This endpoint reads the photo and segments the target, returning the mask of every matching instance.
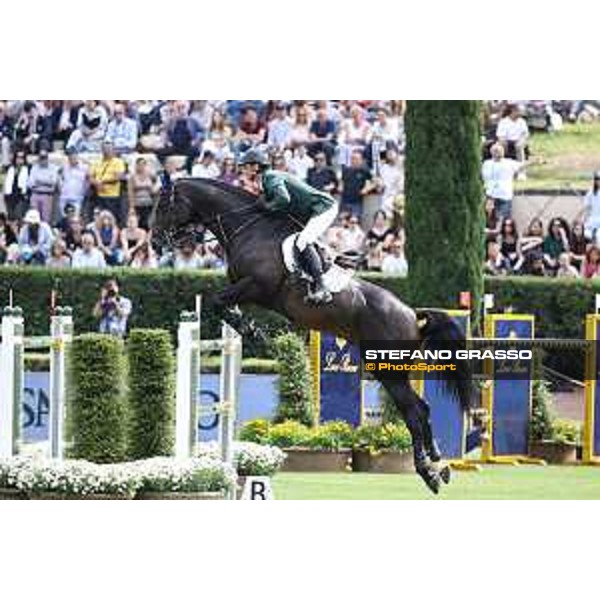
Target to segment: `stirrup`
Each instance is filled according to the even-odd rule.
[[[315,291],[309,290],[308,294],[305,297],[305,302],[307,303],[320,305],[329,303],[333,300],[333,296],[331,292],[325,288],[321,288]]]

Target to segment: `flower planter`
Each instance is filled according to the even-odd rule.
[[[135,498],[137,500],[222,500],[226,498],[225,492],[170,492],[148,491],[140,491]]]
[[[543,441],[539,441],[530,443],[530,455],[535,458],[543,459],[550,464],[571,464],[577,462],[577,446],[573,444],[566,444],[561,442]]]
[[[133,494],[128,495],[118,494],[112,494],[98,493],[80,496],[50,491],[38,491],[34,492],[29,492],[29,500],[133,500]]]
[[[15,488],[4,488],[0,487],[0,500],[28,500],[29,498],[26,492],[24,492]]]
[[[320,450],[315,450],[303,448],[290,448],[284,450],[287,456],[282,468],[283,471],[294,472],[338,472],[349,471],[352,458],[352,451],[349,449],[343,449],[338,451]]]
[[[414,472],[413,454],[409,451],[405,452],[400,452],[392,450],[382,450],[374,454],[367,450],[358,449],[353,451],[352,465],[353,471],[360,472],[383,473],[410,473]]]

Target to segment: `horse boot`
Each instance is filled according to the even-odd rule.
[[[309,284],[309,292],[305,299],[308,302],[316,304],[322,304],[331,302],[332,298],[332,294],[325,286],[323,282],[323,270],[319,254],[313,244],[308,244],[304,250],[299,253],[301,265],[304,271],[309,274],[313,281],[312,288]]]
[[[417,473],[423,480],[427,486],[434,494],[438,495],[442,484],[442,479],[428,458],[424,455],[415,456],[415,468]]]

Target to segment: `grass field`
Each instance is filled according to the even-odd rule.
[[[454,472],[451,484],[444,487],[439,496],[433,496],[424,486],[417,477],[411,474],[393,475],[348,473],[280,473],[273,480],[275,498],[282,500],[384,500],[417,499],[473,500],[524,499],[538,500],[547,499],[600,499],[600,468],[590,467],[487,466],[478,472]]]
[[[555,133],[538,133],[533,135],[530,142],[531,156],[530,165],[527,169],[527,181],[517,181],[517,189],[535,188],[540,189],[567,189],[571,186],[582,191],[588,189],[591,183],[592,173],[600,168],[600,121],[588,124],[566,124],[563,130]]]

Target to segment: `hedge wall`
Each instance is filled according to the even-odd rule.
[[[120,279],[122,293],[131,299],[134,305],[129,327],[166,329],[175,334],[179,312],[193,309],[195,295],[202,292],[205,296],[225,286],[225,275],[211,271],[185,273],[168,270],[142,271],[127,269],[99,272],[38,268],[1,267],[0,272],[0,304],[5,304],[8,298],[8,288],[13,288],[15,302],[25,310],[27,335],[47,335],[49,330],[48,310],[50,293],[53,288],[58,291],[58,302],[74,308],[75,328],[76,334],[96,330],[96,321],[91,314],[102,283],[113,274]],[[559,280],[547,278],[504,277],[485,279],[485,291],[495,293],[497,307],[512,306],[515,311],[532,313],[536,315],[538,335],[549,337],[582,337],[584,333],[583,322],[585,315],[594,310],[594,295],[600,292],[600,280]],[[262,309],[247,310],[267,332],[267,336],[272,339],[279,333],[290,330],[286,319]],[[365,278],[391,290],[411,305],[415,296],[406,279],[391,278],[376,274],[367,274]],[[205,339],[220,336],[219,318],[208,306],[206,297],[202,335]],[[244,342],[244,356],[273,356],[272,352],[245,337]]]
[[[274,419],[274,423],[281,423],[288,420],[294,420],[309,426],[314,426],[316,414],[314,403],[311,396],[310,373],[305,344],[299,336],[292,333],[287,333],[279,336],[275,339],[275,345],[279,368],[278,390],[279,401]]]
[[[175,366],[174,351],[168,331],[158,329],[133,329],[127,340],[128,378],[128,393],[131,416],[129,455],[132,459],[141,459],[156,456],[169,456],[174,453],[175,433]]]
[[[98,463],[111,463],[124,461],[127,457],[128,421],[129,414],[124,385],[126,368],[122,340],[108,335],[90,333],[74,337],[70,349],[69,372],[69,384],[67,388],[67,431],[72,443],[69,452],[69,457],[87,460]]]

